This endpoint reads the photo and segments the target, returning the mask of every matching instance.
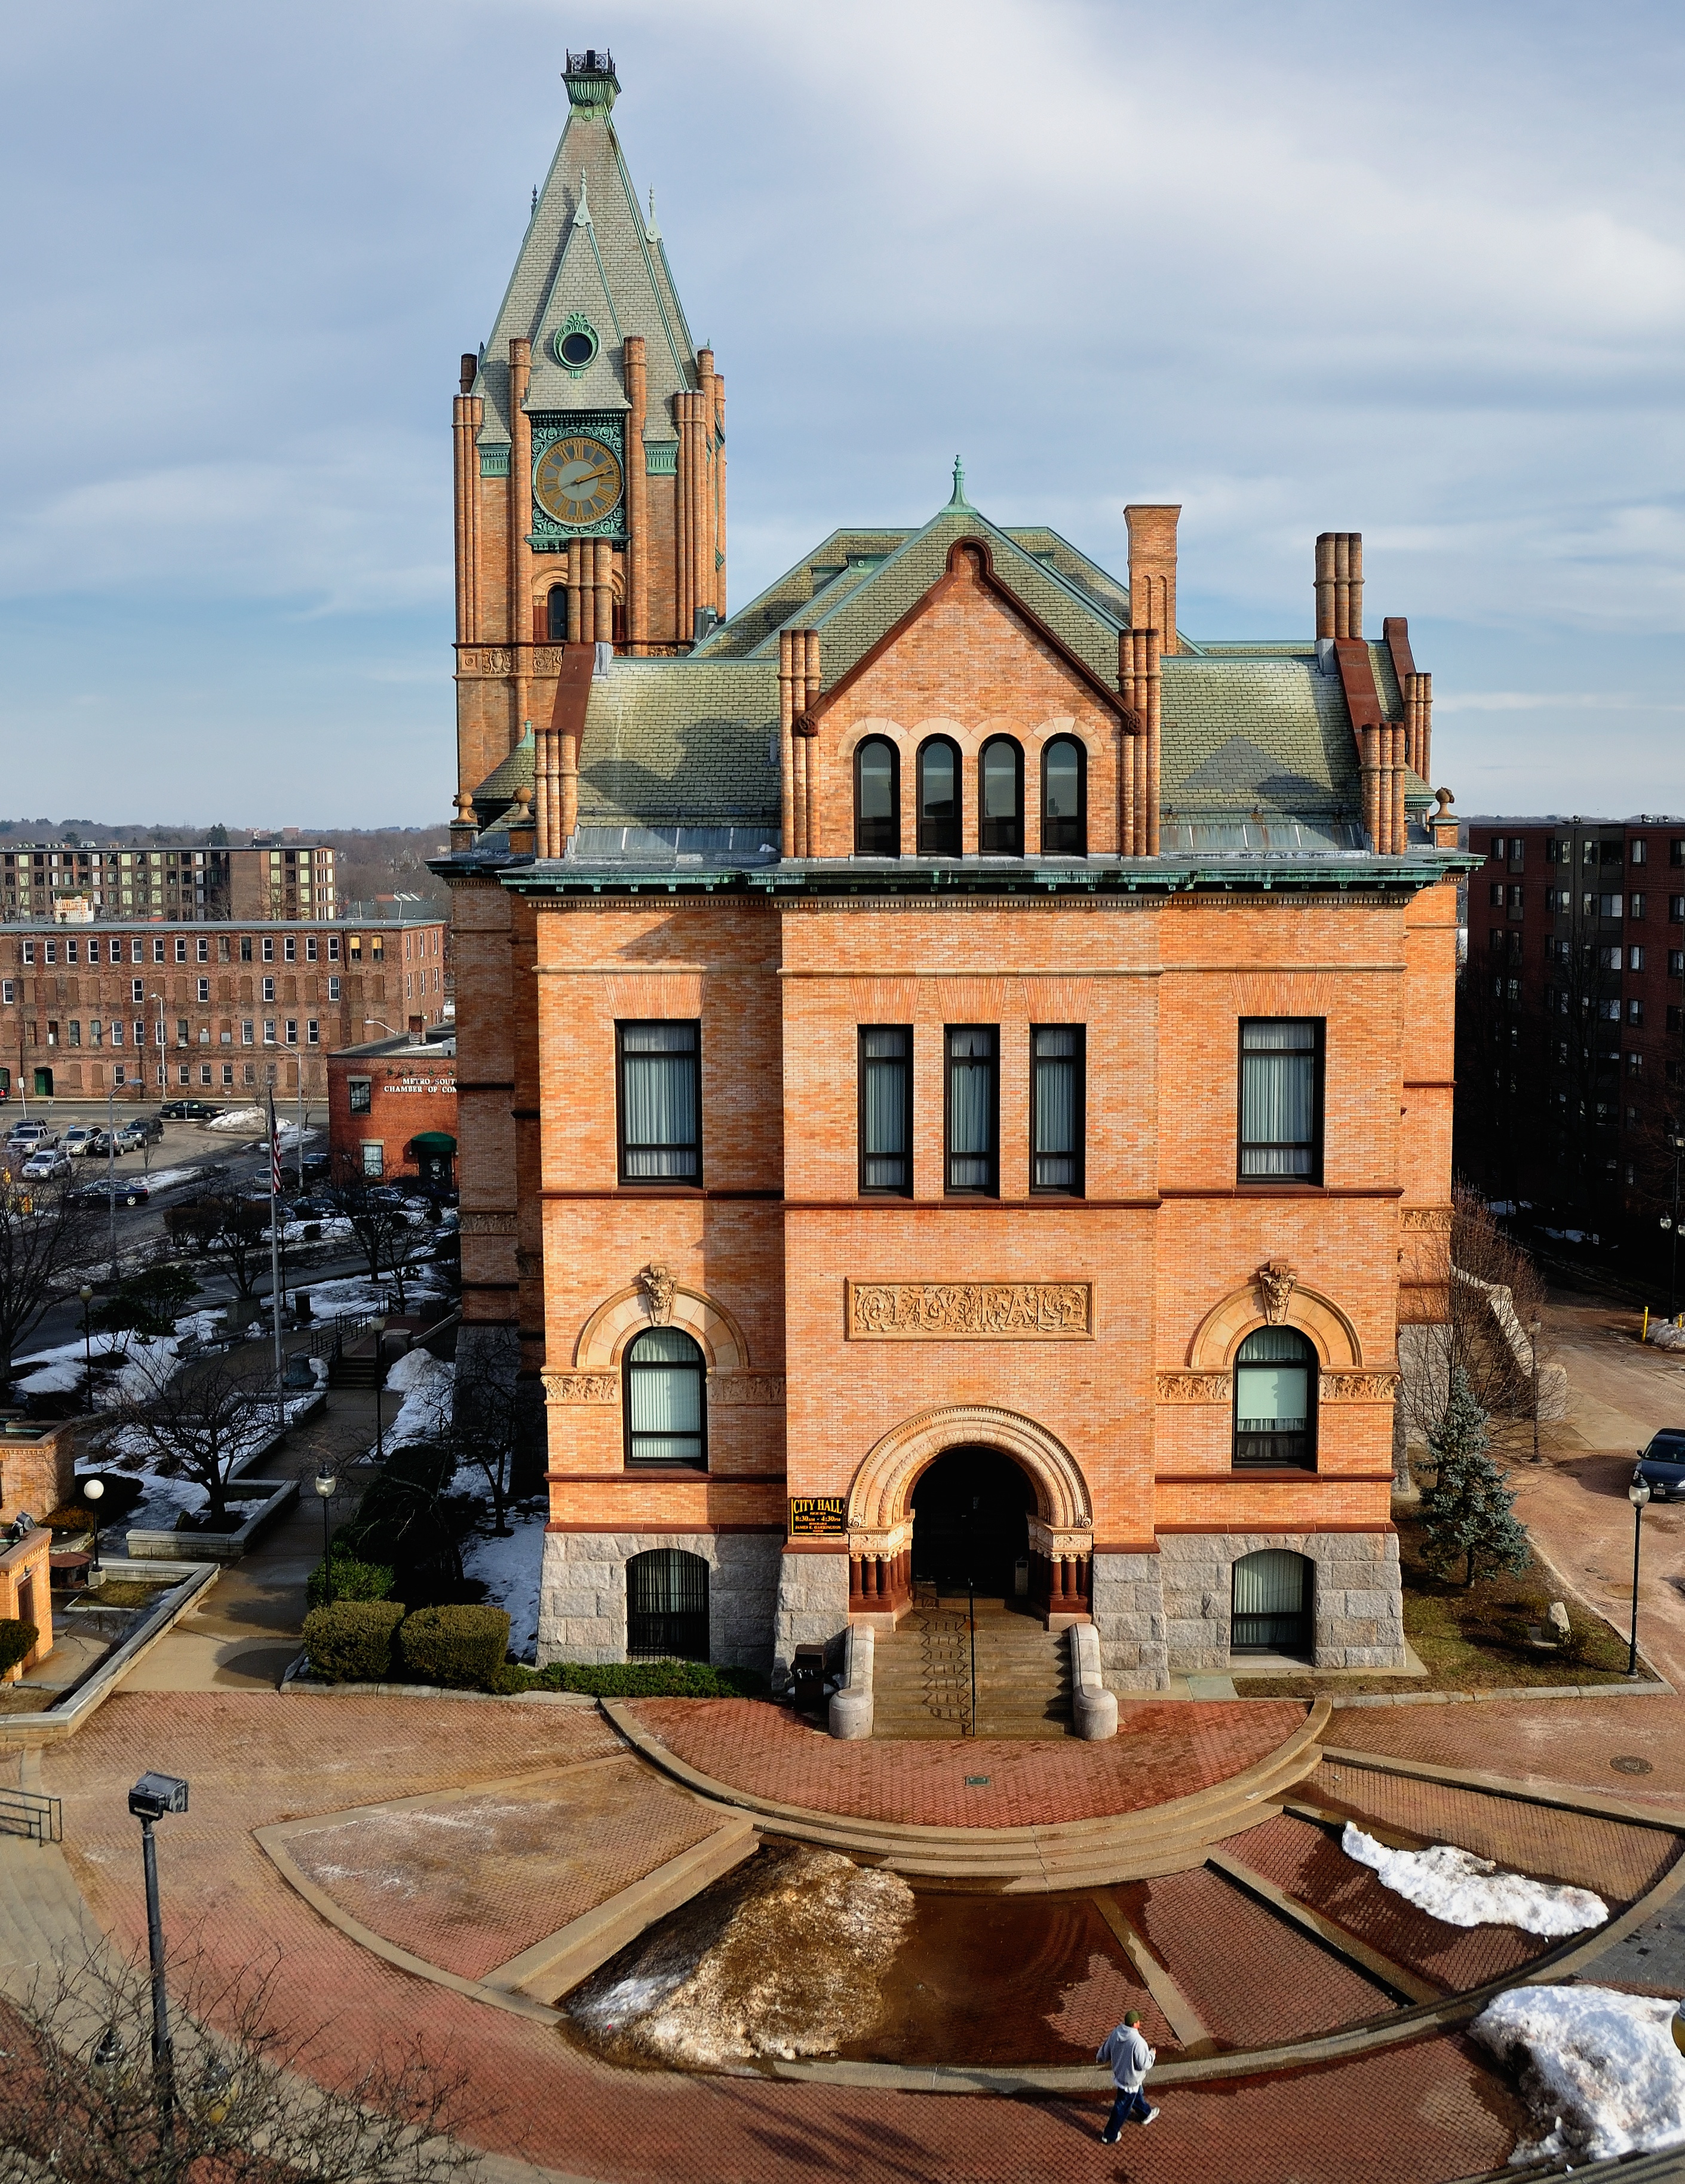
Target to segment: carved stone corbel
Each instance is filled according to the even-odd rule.
[[[1284,1259],[1271,1259],[1258,1270],[1255,1278],[1258,1285],[1261,1306],[1267,1324],[1278,1325],[1285,1323],[1292,1291],[1297,1283],[1297,1271]]]
[[[676,1281],[669,1268],[663,1262],[650,1262],[639,1270],[636,1277],[637,1284],[643,1292],[650,1318],[654,1325],[663,1326],[669,1324],[676,1290]]]

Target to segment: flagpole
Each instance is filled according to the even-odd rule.
[[[268,1091],[269,1122],[272,1321],[277,1409],[283,1406],[282,1384],[283,1378],[279,1212],[281,1173],[281,1159],[272,1084]]]

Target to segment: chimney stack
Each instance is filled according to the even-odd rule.
[[[1177,527],[1180,504],[1130,504],[1124,510],[1129,532],[1129,577],[1131,627],[1137,630],[1152,629],[1158,632],[1160,653],[1174,654],[1179,649],[1176,619]]]
[[[1315,573],[1316,638],[1361,640],[1363,633],[1363,560],[1361,533],[1320,533],[1316,543]]]

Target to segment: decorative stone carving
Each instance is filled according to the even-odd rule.
[[[517,1273],[522,1279],[535,1279],[542,1275],[544,1264],[543,1253],[518,1249],[516,1255]]]
[[[1259,1292],[1261,1306],[1266,1321],[1270,1325],[1280,1325],[1286,1321],[1292,1295],[1297,1283],[1297,1274],[1292,1267],[1284,1260],[1272,1259],[1258,1269],[1255,1277]]]
[[[460,655],[460,671],[465,674],[492,676],[507,676],[514,671],[514,655],[511,649],[490,647],[474,649],[465,649]]]
[[[1448,1234],[1452,1226],[1452,1212],[1450,1207],[1404,1207],[1401,1214],[1401,1228],[1404,1232]]]
[[[466,1235],[512,1235],[516,1232],[517,1218],[514,1212],[465,1212],[460,1214],[459,1224],[460,1233]]]
[[[542,1376],[548,1403],[561,1405],[618,1403],[620,1392],[620,1375],[611,1373],[544,1373]]]
[[[650,1262],[639,1272],[635,1280],[644,1295],[650,1318],[656,1326],[665,1326],[670,1323],[677,1284],[670,1268],[663,1262]]]
[[[728,1373],[709,1375],[708,1396],[711,1405],[728,1407],[780,1406],[786,1401],[786,1378],[781,1374],[764,1374],[748,1373]]]
[[[1394,1399],[1400,1384],[1400,1375],[1386,1373],[1324,1373],[1320,1375],[1320,1401],[1389,1401]]]
[[[1091,1286],[1086,1283],[857,1283],[845,1282],[847,1335],[854,1340],[1090,1340],[1093,1334]]]
[[[1186,1404],[1227,1404],[1232,1398],[1232,1376],[1225,1372],[1160,1372],[1155,1375],[1156,1395],[1158,1401]]]

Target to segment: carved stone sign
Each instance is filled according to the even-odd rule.
[[[845,1282],[846,1334],[852,1340],[1090,1340],[1093,1333],[1091,1286],[1086,1282],[1041,1283],[936,1282],[862,1283]]]

